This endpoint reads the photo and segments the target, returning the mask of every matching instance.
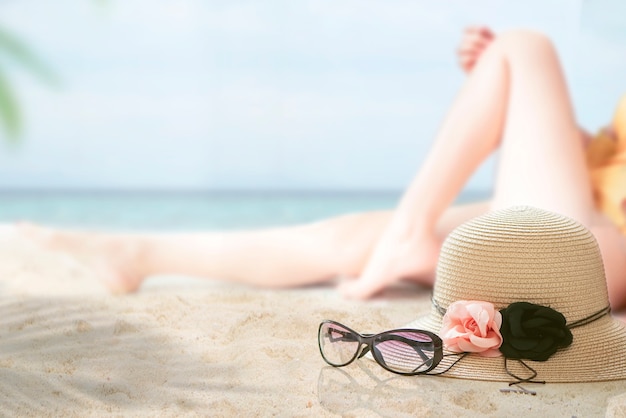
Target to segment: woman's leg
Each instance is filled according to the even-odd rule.
[[[580,135],[576,126],[564,79],[559,68],[557,56],[550,42],[543,36],[536,34],[526,34],[521,37],[513,36],[505,40],[508,60],[510,64],[511,82],[506,124],[493,203],[493,209],[518,204],[529,204],[562,213],[576,219],[590,228],[599,245],[603,258],[610,302],[615,311],[626,306],[626,243],[624,237],[608,219],[594,209],[591,187],[583,149],[580,145]]]
[[[561,92],[566,94],[556,59],[544,61],[545,56],[528,54],[523,44],[541,44],[542,55],[550,48],[544,38],[528,32],[514,32],[502,36],[489,47],[470,76],[448,115],[427,161],[403,198],[395,213],[354,215],[304,226],[265,231],[229,234],[195,234],[152,236],[120,235],[87,235],[56,232],[44,239],[39,232],[31,233],[50,247],[74,253],[87,252],[109,277],[109,286],[116,290],[127,291],[136,289],[146,275],[163,273],[186,274],[227,279],[263,286],[292,286],[323,281],[340,274],[361,274],[361,279],[344,288],[350,296],[366,297],[399,278],[412,278],[427,284],[431,283],[441,241],[449,231],[464,221],[487,210],[486,205],[446,209],[470,175],[483,159],[498,146],[503,132],[505,117],[511,117],[517,107],[506,108],[519,92],[511,87],[522,75],[515,68],[523,64],[538,77],[542,74],[561,82]],[[514,198],[505,198],[503,182],[498,181],[496,205],[505,205],[510,200],[549,196],[549,193],[518,195]],[[523,202],[558,210],[583,220],[585,212],[575,213],[576,206],[553,207],[539,199]],[[564,154],[554,147],[543,147],[539,140],[529,144],[537,147],[536,153],[547,152],[557,160]],[[562,128],[552,128],[549,119],[539,118],[552,134],[541,136],[549,142],[553,134],[569,124],[559,122]],[[555,116],[571,114],[571,107],[566,99],[553,103],[566,111]],[[563,185],[558,182],[538,182],[536,187]],[[515,137],[508,128],[503,142],[511,142]],[[528,159],[522,167],[535,164],[534,159]],[[565,188],[571,192],[575,194],[576,188]],[[570,196],[565,202],[577,201]],[[525,60],[531,61],[541,69],[529,64]]]
[[[567,215],[589,226],[594,206],[587,167],[579,129],[576,123],[574,113],[556,52],[552,44],[545,36],[531,32],[505,34],[495,46],[506,58],[510,81],[504,134],[501,146],[499,163],[493,203],[494,209],[518,204],[529,204]]]
[[[441,239],[432,230],[444,210],[459,192],[473,171],[502,141],[502,151],[493,208],[523,203],[558,211],[587,224],[592,207],[591,194],[580,140],[558,59],[549,41],[541,35],[526,31],[513,31],[499,36],[485,51],[454,102],[425,163],[405,194],[360,278],[343,286],[345,295],[358,298],[368,297],[394,281],[405,277],[423,278],[435,262]]]
[[[511,81],[506,123],[492,208],[500,208],[516,204],[528,204],[562,213],[576,219],[590,228],[599,245],[603,258],[610,302],[615,311],[626,306],[626,239],[608,219],[594,210],[591,188],[583,149],[580,145],[580,134],[576,125],[564,78],[559,67],[558,58],[550,41],[541,35],[532,33],[504,35],[499,46],[504,48],[508,63]]]
[[[560,71],[556,54],[551,44],[545,37],[535,34],[526,34],[521,38],[513,37],[506,41],[512,46],[508,55],[511,71],[511,97],[509,101],[505,134],[502,145],[499,169],[493,204],[494,209],[515,204],[529,204],[559,212],[578,220],[590,228],[599,245],[603,258],[610,302],[614,310],[623,309],[626,304],[626,240],[617,228],[604,216],[594,210],[591,188],[583,149],[579,146],[580,138],[574,119],[573,109],[570,104],[564,79]]]
[[[257,231],[151,236],[144,237],[144,262],[148,267],[145,274],[179,273],[217,278],[265,287],[291,287],[323,282],[342,276],[355,276],[360,274],[382,232],[387,227],[392,212],[381,211],[345,215],[305,225]],[[476,203],[449,209],[442,217],[439,227],[443,236],[465,221],[485,211],[489,203]]]
[[[265,287],[277,287],[296,286],[327,281],[339,275],[357,275],[368,246],[377,239],[389,219],[389,212],[370,212],[362,214],[346,215],[308,224],[259,230],[186,233],[109,233],[50,229],[27,224],[21,226],[22,235],[47,249],[67,253],[94,268],[113,292],[122,293],[136,290],[147,276],[163,274],[189,275],[238,282]]]
[[[149,234],[114,234],[62,231],[26,225],[22,227],[23,234],[48,249],[65,252],[91,265],[101,276],[112,291],[120,293],[136,290],[147,276],[158,274],[180,274],[239,282],[262,287],[290,287],[324,282],[340,276],[355,276],[360,274],[382,232],[386,228],[391,217],[390,210],[340,216],[311,224],[265,230],[238,232]],[[437,232],[443,236],[462,223],[486,211],[490,202],[481,202],[449,208],[440,219]]]

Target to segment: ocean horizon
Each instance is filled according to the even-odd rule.
[[[394,209],[403,193],[397,190],[289,190],[218,190],[204,191],[188,190],[176,191],[138,190],[132,191],[110,190],[91,191],[83,190],[2,190],[0,194],[0,224],[24,221],[59,227],[129,230],[215,230],[256,228],[303,223],[354,212]],[[464,191],[455,202],[460,203],[485,199],[490,193],[486,191]]]

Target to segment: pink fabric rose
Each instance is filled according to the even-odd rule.
[[[481,301],[456,301],[449,306],[443,318],[443,323],[440,335],[447,349],[454,352],[464,352],[477,353],[482,356],[495,357],[502,355],[498,349],[501,345],[503,340],[500,330],[502,319],[501,313],[494,308],[493,304]]]

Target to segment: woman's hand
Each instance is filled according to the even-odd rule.
[[[485,26],[473,26],[465,29],[460,45],[457,52],[459,64],[465,72],[470,72],[487,46],[492,42],[495,36],[489,28]]]
[[[601,135],[604,136],[608,137],[610,139],[615,142],[618,142],[618,138],[617,133],[613,125],[608,125],[601,128]]]

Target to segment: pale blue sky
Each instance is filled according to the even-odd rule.
[[[402,189],[420,166],[449,105],[464,77],[455,64],[454,52],[463,26],[485,22],[497,32],[514,26],[541,29],[554,39],[563,59],[579,119],[591,131],[608,119],[626,82],[626,25],[618,20],[626,14],[626,7],[621,0],[475,1],[406,1],[356,0],[296,1],[111,0],[106,8],[91,0],[12,0],[0,2],[0,24],[25,38],[63,77],[64,87],[53,91],[12,66],[9,71],[24,107],[27,124],[22,144],[16,150],[0,145],[0,188],[161,189]],[[491,160],[476,174],[467,187],[482,190],[490,189],[494,164]]]

